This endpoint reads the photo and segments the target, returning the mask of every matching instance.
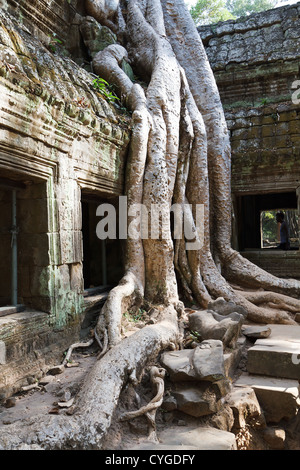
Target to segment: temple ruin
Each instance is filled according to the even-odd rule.
[[[2,0],[0,14],[0,85],[1,89],[0,116],[0,266],[0,397],[8,396],[25,384],[29,377],[39,377],[50,363],[55,363],[69,345],[80,336],[85,327],[85,319],[102,305],[107,287],[116,284],[122,276],[122,244],[116,240],[102,241],[97,238],[95,232],[97,206],[105,201],[117,206],[118,197],[124,193],[125,164],[130,136],[130,119],[123,110],[107,102],[91,84],[94,78],[90,65],[94,42],[84,44],[81,30],[86,14],[80,0],[24,1]],[[299,226],[294,249],[285,252],[261,248],[261,211],[287,208],[300,215],[299,104],[292,101],[293,87],[299,76],[300,4],[252,15],[248,18],[198,28],[216,77],[231,134],[232,152],[232,196],[234,211],[233,246],[254,262],[276,275],[300,278]],[[102,44],[108,44],[115,39],[107,29],[103,29]]]

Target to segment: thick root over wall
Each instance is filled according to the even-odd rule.
[[[278,279],[252,264],[231,248],[231,168],[229,135],[216,83],[196,28],[182,0],[130,0],[114,1],[86,0],[87,12],[100,23],[111,27],[117,34],[120,44],[111,45],[96,55],[93,61],[93,71],[115,86],[122,103],[132,112],[132,135],[126,173],[126,193],[129,207],[146,207],[146,217],[150,215],[152,205],[157,205],[164,210],[163,219],[169,229],[158,239],[140,235],[137,239],[129,235],[126,245],[125,274],[119,285],[112,290],[100,315],[95,335],[102,351],[99,360],[86,379],[72,416],[50,416],[5,427],[0,433],[0,448],[17,448],[23,445],[54,449],[101,449],[102,441],[110,425],[122,389],[127,382],[138,379],[149,361],[180,340],[177,319],[183,307],[178,295],[180,289],[184,298],[206,308],[210,301],[220,297],[244,306],[250,320],[261,323],[295,323],[294,316],[300,309],[300,285],[299,281]],[[121,321],[124,310],[141,305],[144,301],[155,306],[161,313],[157,324],[146,327],[128,338],[121,340]],[[171,233],[170,207],[174,202],[181,207],[188,227],[194,234],[198,249],[187,250],[184,233]],[[134,84],[123,70],[124,61],[128,61],[142,82]],[[203,209],[200,228],[196,210],[200,205]],[[134,215],[128,211],[128,226]]]
[[[159,324],[147,326],[109,350],[104,357],[97,362],[88,375],[76,401],[76,408],[72,416],[58,415],[38,416],[34,419],[27,420],[9,425],[0,430],[0,449],[35,449],[44,448],[53,450],[58,449],[101,449],[101,443],[108,430],[124,384],[131,382],[135,384],[139,379],[149,360],[155,359],[162,350],[167,349],[171,344],[176,344],[178,340],[177,315],[173,308],[166,308],[162,314],[162,320]]]

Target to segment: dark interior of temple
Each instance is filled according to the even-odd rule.
[[[284,192],[280,193],[273,193],[241,196],[237,198],[236,221],[237,219],[238,242],[240,251],[250,249],[262,249],[261,234],[261,211],[267,211],[280,210],[284,211],[293,209],[297,209],[297,198],[295,192]]]

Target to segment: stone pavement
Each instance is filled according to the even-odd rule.
[[[176,427],[169,427],[159,434],[159,443],[146,441],[135,448],[135,450],[214,450],[236,450],[237,446],[236,445],[235,435],[233,433],[209,427],[192,427],[188,426],[182,427]]]

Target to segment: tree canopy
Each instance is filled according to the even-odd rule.
[[[240,17],[248,15],[255,12],[259,12],[274,8],[277,3],[277,0],[198,0],[196,4],[190,8],[190,12],[193,19],[197,25],[212,24],[230,19],[236,19]]]

